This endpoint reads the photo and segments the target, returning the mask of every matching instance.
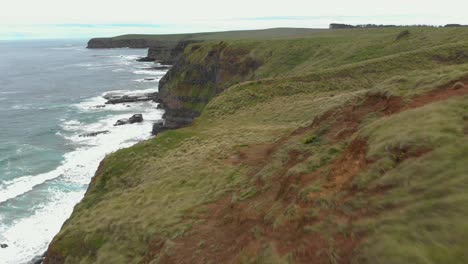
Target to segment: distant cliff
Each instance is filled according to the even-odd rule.
[[[178,41],[171,41],[152,39],[136,38],[138,39],[124,38],[94,38],[90,40],[87,45],[87,48],[93,49],[100,48],[139,48],[160,47],[171,48],[175,46]]]
[[[262,64],[250,56],[250,50],[245,48],[233,47],[226,42],[210,41],[201,45],[201,40],[161,40],[146,38],[95,38],[88,41],[88,48],[120,48],[124,47],[135,48],[148,48],[148,55],[143,60],[153,60],[165,64],[175,65],[161,80],[159,84],[160,95],[157,100],[162,108],[166,110],[164,117],[165,121],[163,126],[156,124],[153,130],[153,135],[168,129],[174,129],[191,124],[194,119],[200,115],[201,111],[211,98],[223,91],[227,87],[238,82],[251,79],[255,70]]]

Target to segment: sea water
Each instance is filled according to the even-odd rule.
[[[107,101],[102,96],[107,92],[140,93],[157,91],[158,81],[166,72],[154,69],[152,62],[137,62],[136,58],[147,55],[144,49],[86,49],[86,40],[57,40],[53,41],[0,41],[0,244],[7,244],[8,248],[0,248],[0,263],[28,263],[33,257],[43,254],[49,243],[82,197],[101,160],[108,154],[151,137],[150,133],[153,122],[161,119],[163,113],[154,102],[144,102],[101,106]],[[143,114],[144,122],[120,126],[112,126],[118,119],[127,118],[136,113]],[[90,137],[79,136],[87,133],[109,130],[109,132]]]

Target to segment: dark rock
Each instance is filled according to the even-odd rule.
[[[100,134],[107,134],[110,132],[107,130],[103,131],[100,131],[88,133],[82,134],[78,136],[80,137],[92,137],[96,136]]]
[[[109,99],[121,97],[125,95],[125,94],[118,92],[110,92],[105,94],[104,94],[103,98],[109,100]]]
[[[146,57],[142,57],[137,59],[136,60],[136,61],[141,62],[152,62],[156,60],[154,58]]]
[[[0,248],[6,248],[9,246],[6,244],[0,244]]]
[[[152,133],[154,135],[156,135],[169,129],[164,126],[164,121],[162,120],[160,120],[158,121],[153,124]]]
[[[159,91],[157,100],[154,101],[159,103],[158,108],[164,109],[165,113],[163,117],[165,121],[164,128],[170,129],[174,129],[190,125],[193,121],[200,113],[195,106],[202,106],[207,104],[213,95],[219,94],[226,88],[234,84],[233,81],[238,82],[251,79],[256,69],[261,66],[261,62],[250,56],[249,50],[235,48],[224,42],[220,42],[213,46],[202,63],[193,63],[182,55],[169,71],[163,76],[159,82]],[[183,95],[188,88],[191,92],[190,96]],[[200,44],[192,44],[192,49]],[[181,43],[180,45],[181,49],[185,43]]]
[[[37,258],[35,260],[34,258],[31,262],[31,264],[42,264],[44,260],[44,258],[39,258],[41,259]]]
[[[97,105],[94,107],[99,109],[100,108],[105,108],[105,105]]]
[[[135,114],[131,117],[130,117],[129,121],[132,123],[138,122],[142,122],[143,121],[143,117],[142,114]]]
[[[142,122],[143,121],[143,117],[142,114],[134,114],[133,116],[127,119],[121,119],[117,121],[114,125],[115,126],[130,124]]]
[[[157,66],[151,67],[151,69],[158,70],[167,70],[172,68],[172,66],[168,65],[159,65],[161,66]]]
[[[154,78],[144,78],[144,80],[148,81],[152,81],[156,79]]]
[[[179,60],[185,49],[189,45],[195,43],[201,42],[202,41],[188,40],[184,40],[176,42],[171,46],[163,45],[154,45],[149,47],[147,57],[156,59],[154,60],[163,64],[167,64],[172,65]]]
[[[118,126],[122,125],[129,124],[129,123],[128,119],[119,119],[114,125],[114,126]]]
[[[112,94],[108,94],[104,95],[104,98],[108,100],[105,104],[111,104],[128,103],[137,102],[150,101],[154,100],[158,97],[158,93],[148,93],[144,94],[136,94],[130,95]]]
[[[42,264],[44,261],[46,253],[42,254],[44,255],[34,257],[29,263],[30,264]]]

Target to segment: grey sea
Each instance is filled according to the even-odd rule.
[[[0,41],[0,244],[8,244],[7,248],[0,248],[0,263],[27,263],[36,256],[43,254],[51,240],[71,213],[75,204],[80,201],[99,163],[107,154],[149,138],[153,121],[161,119],[163,113],[154,102],[143,102],[101,106],[106,103],[103,95],[109,91],[124,94],[155,92],[160,79],[166,71],[154,69],[152,62],[136,62],[137,57],[146,56],[146,50],[130,49],[94,50],[86,49],[86,40],[61,40],[57,41]],[[143,114],[144,122],[120,126],[112,126],[118,119],[127,118],[136,113]],[[100,131],[109,131],[98,135],[85,137],[80,135]]]

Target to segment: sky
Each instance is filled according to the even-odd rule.
[[[468,6],[468,0],[446,0],[442,1],[424,0],[357,0],[351,1],[335,0],[331,1],[301,0],[233,0],[229,1],[219,0],[134,0],[130,1],[114,0],[3,0],[0,12],[0,39],[29,39],[105,37],[129,33],[143,33],[152,34],[218,31],[224,30],[270,28],[275,27],[295,27],[326,28],[331,23],[340,23],[359,24],[366,23],[389,24],[423,24],[442,25],[450,23],[468,24],[468,17],[466,13]]]

